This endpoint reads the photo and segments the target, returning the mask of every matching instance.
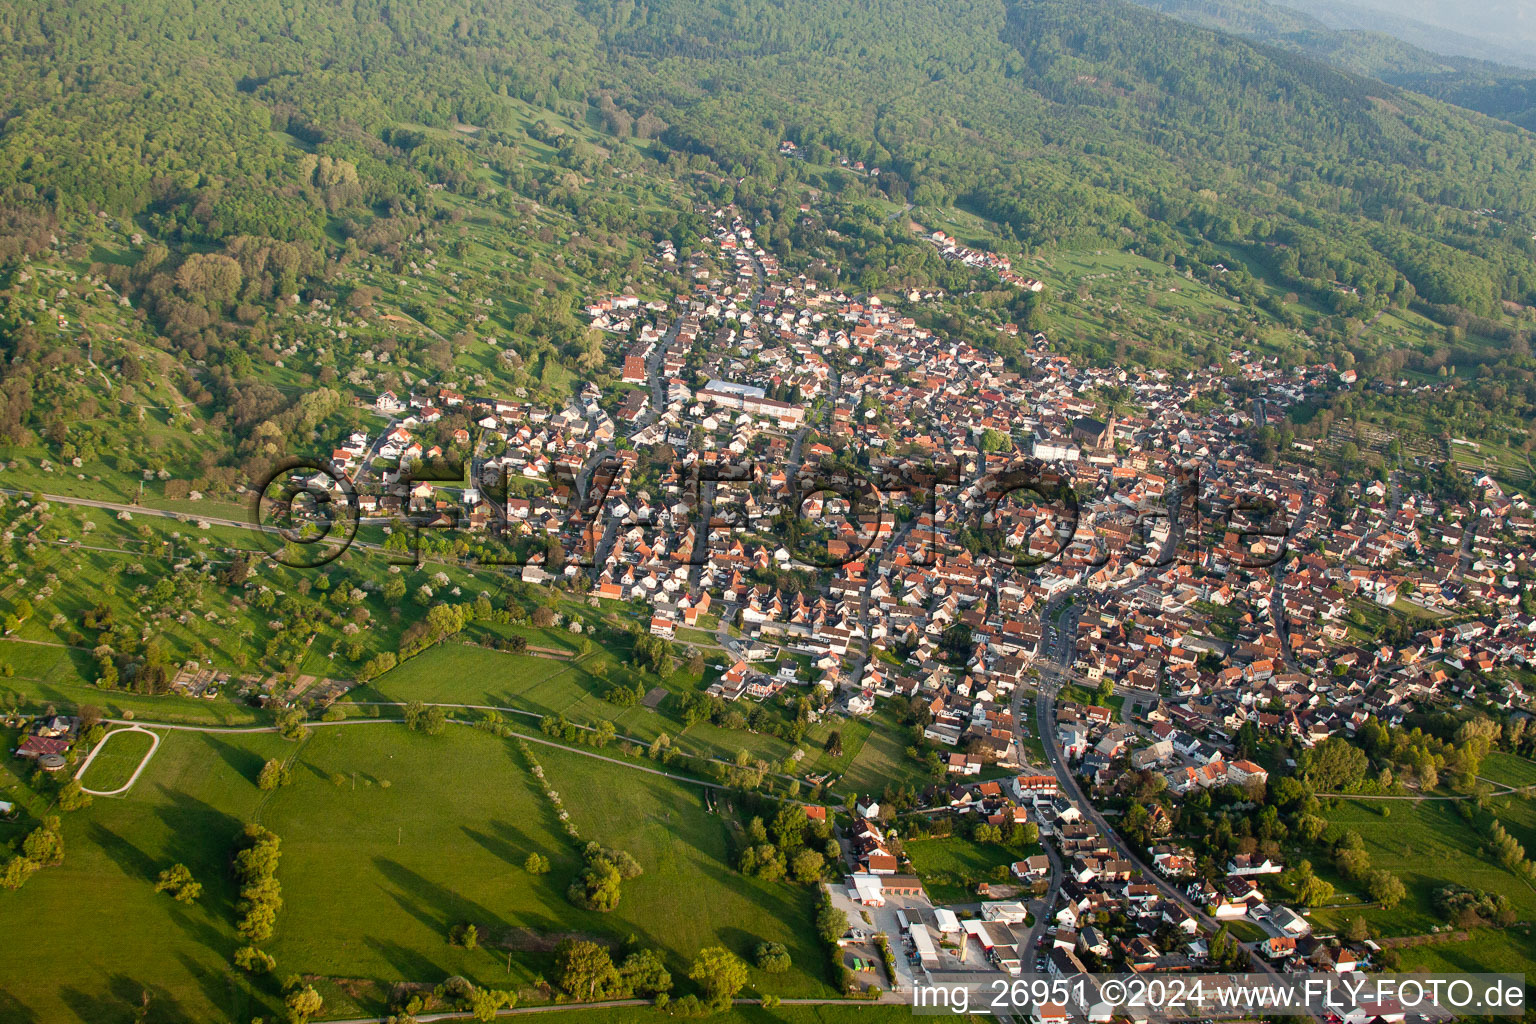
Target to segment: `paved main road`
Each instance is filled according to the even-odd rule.
[[[1051,768],[1057,779],[1061,792],[1070,798],[1118,854],[1139,869],[1142,875],[1168,899],[1191,914],[1205,930],[1215,932],[1222,925],[1141,859],[1137,851],[1125,842],[1088,798],[1062,758],[1055,732],[1055,692],[1060,680],[1073,675],[1066,667],[1069,649],[1059,615],[1056,625],[1060,641],[1041,659],[1043,672],[1036,696],[1037,728]],[[1182,496],[1178,490],[1170,490],[1168,499],[1173,525],[1157,563],[1136,578],[1160,571],[1158,565],[1176,553],[1186,525],[1179,513]],[[1253,972],[1277,981],[1282,977],[1257,951],[1253,943],[1240,943],[1248,953]],[[1053,885],[1060,876],[1053,869]],[[1047,674],[1057,676],[1054,682]]]
[[[1038,719],[1048,758],[1063,792],[1079,806],[1087,819],[1092,822],[1120,856],[1139,868],[1144,878],[1154,884],[1164,896],[1190,913],[1205,929],[1214,932],[1223,924],[1211,916],[1143,861],[1136,851],[1115,832],[1104,817],[1090,801],[1060,756],[1054,732],[1054,695],[1048,687],[1042,687],[1037,697]],[[1248,952],[1253,972],[1279,982],[1282,976],[1258,953],[1255,943],[1239,943]]]

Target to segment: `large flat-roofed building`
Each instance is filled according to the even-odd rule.
[[[704,397],[721,404],[735,403],[735,407],[741,407],[741,403],[749,399],[762,399],[766,397],[766,391],[761,387],[716,379],[708,382],[698,393],[700,397]]]
[[[697,398],[723,408],[740,410],[752,415],[762,416],[776,420],[782,426],[790,427],[801,425],[805,416],[805,410],[799,406],[765,397],[767,393],[762,387],[721,380],[712,380],[697,392]]]

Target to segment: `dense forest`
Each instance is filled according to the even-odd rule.
[[[49,338],[36,322],[34,292],[15,288],[21,261],[64,252],[130,303],[153,348],[199,370],[181,389],[251,454],[257,431],[312,430],[330,408],[299,409],[292,386],[331,382],[376,345],[335,331],[284,396],[252,380],[285,361],[275,317],[296,304],[369,310],[378,290],[358,275],[408,275],[425,249],[450,272],[444,295],[400,306],[424,331],[389,354],[392,366],[422,372],[449,365],[472,334],[456,312],[481,295],[513,338],[516,380],[550,388],[602,364],[571,312],[578,293],[625,285],[650,239],[696,239],[700,203],[736,202],[778,256],[810,271],[829,262],[864,289],[914,282],[969,288],[887,210],[960,211],[989,223],[994,247],[1025,257],[1069,246],[1120,249],[1191,271],[1229,260],[1222,291],[1290,327],[1294,319],[1266,289],[1292,292],[1341,324],[1397,307],[1497,344],[1525,338],[1536,289],[1536,138],[1517,127],[1286,51],[1237,39],[1114,0],[776,0],[544,0],[515,4],[468,0],[256,0],[236,6],[165,0],[126,5],[98,0],[0,1],[0,273],[10,274],[0,430],[11,441],[53,429],[65,406],[35,378]],[[93,353],[127,375],[153,375],[154,355],[103,336]],[[133,240],[127,252],[100,241],[108,221]],[[796,214],[805,187],[822,197],[814,218]],[[505,253],[470,266],[477,240]],[[1338,327],[1327,342],[1348,348],[1355,335]]]
[[[1529,136],[1387,86],[1105,0],[969,0],[938,6],[907,0],[698,4],[671,0],[613,3],[254,3],[228,8],[162,0],[145,4],[35,2],[0,5],[0,58],[7,104],[0,141],[0,190],[13,222],[29,211],[63,219],[99,210],[138,218],[167,241],[211,244],[244,234],[322,250],[329,221],[353,211],[402,212],[421,205],[423,180],[464,183],[464,154],[412,143],[406,124],[506,127],[514,120],[508,98],[551,107],[605,97],[613,131],[658,135],[673,148],[707,153],[723,168],[758,171],[782,138],[881,168],[880,187],[902,200],[966,203],[1002,222],[1027,246],[1087,235],[1113,239],[1127,228],[1153,244],[1172,244],[1171,233],[1286,243],[1297,252],[1296,280],[1361,286],[1367,302],[1410,286],[1427,300],[1487,315],[1502,301],[1536,299],[1530,260],[1536,155]],[[303,162],[294,138],[347,165],[323,172]]]
[[[1371,27],[1346,30],[1332,28],[1313,16],[1269,0],[1135,0],[1142,5],[1192,23],[1242,36],[1271,46],[1317,58],[1349,72],[1364,75],[1528,128],[1536,128],[1536,77],[1527,58],[1518,65],[1507,65],[1475,57],[1428,50],[1387,33],[1381,22],[1392,25],[1392,18],[1361,19]]]

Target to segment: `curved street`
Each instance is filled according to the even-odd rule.
[[[1075,650],[1076,623],[1066,621],[1078,600],[1089,592],[1078,585],[1053,598],[1042,611],[1042,648],[1037,666],[1041,672],[1035,697],[1037,729],[1051,772],[1056,776],[1061,792],[1074,802],[1120,857],[1130,862],[1167,899],[1191,914],[1205,931],[1214,932],[1222,925],[1155,870],[1112,828],[1102,813],[1096,808],[1062,758],[1055,728],[1055,698],[1063,681],[1082,681],[1094,686],[1098,683],[1078,676],[1067,667]],[[1172,526],[1157,563],[1125,585],[1134,586],[1141,577],[1156,571],[1177,552],[1187,525],[1181,513],[1182,489],[1170,489],[1168,496]],[[1051,882],[1047,897],[1047,914],[1053,908],[1065,871],[1051,846],[1044,844],[1051,859]],[[1282,976],[1256,951],[1254,943],[1239,943],[1249,955],[1253,973],[1278,981]],[[1022,737],[1021,692],[1016,686],[1014,696],[1016,738]],[[1046,922],[1038,914],[1029,939],[1031,951]]]

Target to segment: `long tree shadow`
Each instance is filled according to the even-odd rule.
[[[184,952],[179,952],[175,955],[189,976],[196,979],[208,1003],[235,1019],[243,1019],[239,1011],[249,1009],[250,1000],[242,982],[227,966],[218,971],[208,969],[208,965],[199,962]]]
[[[147,881],[154,879],[159,869],[156,861],[129,841],[98,822],[92,821],[88,827],[91,841],[104,851],[123,872],[131,877]]]
[[[296,770],[307,771],[317,779],[334,783],[331,773],[324,770],[316,764],[304,759],[300,759],[299,763],[293,766]]]
[[[254,752],[223,740],[211,733],[202,735],[204,740],[221,758],[233,770],[252,784],[256,784],[260,771],[264,764],[264,760]]]
[[[85,1022],[103,1022],[126,1021],[131,1018],[131,1008],[100,993],[89,993],[73,986],[64,986],[59,993],[61,998],[70,1008],[79,1020]]]
[[[116,974],[110,978],[108,988],[110,995],[123,1005],[134,1008],[147,1005],[149,1011],[145,1019],[149,1022],[179,1023],[193,1020],[163,986],[145,983],[122,974]]]
[[[531,852],[536,851],[550,855],[552,860],[558,859],[565,849],[563,845],[553,850],[545,850],[529,838],[526,833],[507,822],[498,820],[489,822],[489,826],[497,835],[502,843]]]
[[[400,908],[430,930],[445,935],[450,927],[450,922],[443,916],[434,912],[407,894],[398,890],[387,893]]]
[[[446,936],[447,927],[462,921],[470,921],[484,928],[505,930],[509,925],[502,917],[485,907],[427,879],[396,861],[381,857],[374,857],[373,862],[378,871],[402,891],[393,895],[397,902],[424,923],[430,925]],[[413,897],[422,904],[414,908],[408,897]]]
[[[760,937],[739,927],[733,926],[728,926],[717,929],[716,936],[720,943],[749,963],[753,962],[756,947],[762,941]]]
[[[752,903],[768,917],[783,919],[790,907],[782,894],[757,882],[750,883],[739,873],[716,862],[704,861],[695,868],[727,891],[732,891]],[[796,887],[790,891],[797,916],[808,924],[811,915],[806,890]],[[727,930],[734,931],[739,929],[720,929],[720,936],[724,936]],[[795,919],[790,917],[789,922],[793,926]]]
[[[366,945],[391,965],[398,973],[399,977],[394,979],[378,979],[382,988],[390,988],[396,981],[436,983],[446,977],[446,971],[419,952],[407,948],[392,940],[368,937],[364,939]]]
[[[171,908],[169,912],[174,923],[200,946],[222,956],[232,956],[234,949],[233,945],[227,936],[201,916],[204,912],[200,910],[185,910],[178,905]]]
[[[116,974],[109,979],[105,992],[89,993],[70,985],[60,990],[60,996],[80,1020],[89,1024],[114,1024],[119,1021],[142,1020],[150,1024],[182,1024],[192,1019],[163,986],[144,983],[122,974]]]
[[[160,790],[167,799],[156,807],[156,814],[169,831],[164,868],[172,863],[186,863],[205,886],[204,902],[213,913],[231,913],[235,894],[228,880],[228,858],[244,826],[239,819],[200,800],[162,786]]]
[[[11,993],[0,988],[0,1020],[17,1024],[39,1024],[40,1019],[37,1013]]]
[[[461,829],[464,834],[495,856],[510,865],[520,866],[526,861],[528,853],[533,851],[533,847],[514,844],[505,839],[465,826]],[[494,829],[497,823],[491,823]]]

